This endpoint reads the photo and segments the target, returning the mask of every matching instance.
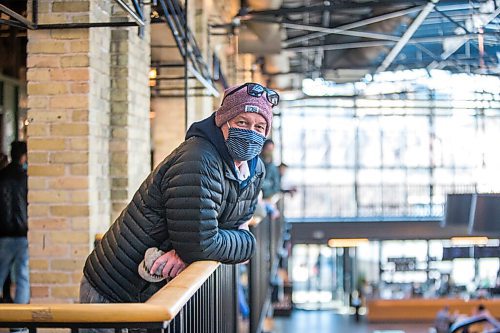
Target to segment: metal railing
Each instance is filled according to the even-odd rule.
[[[30,332],[36,332],[38,328],[69,328],[75,333],[81,328],[110,329],[153,329],[157,331],[172,333],[208,333],[212,332],[223,333],[238,333],[239,329],[238,286],[239,280],[237,265],[225,265],[212,261],[200,261],[191,264],[175,278],[144,303],[94,304],[0,304],[0,327],[19,328],[28,328]],[[250,227],[257,240],[257,250],[249,265],[250,329],[249,333],[258,333],[262,331],[262,325],[270,306],[271,286],[271,279],[276,273],[277,263],[277,254],[283,243],[283,218],[272,222],[270,218],[265,218],[259,223]]]
[[[257,224],[252,226],[250,229],[258,240],[256,255],[251,260],[249,266],[249,284],[250,306],[250,333],[260,333],[262,330],[262,326],[270,308],[271,302],[271,291],[272,293],[271,281],[276,274],[278,263],[278,252],[283,246],[284,219],[280,218],[275,221],[268,217]]]
[[[115,330],[125,328],[140,328],[155,329],[162,332],[174,333],[201,333],[214,332],[233,333],[238,331],[237,319],[236,278],[236,265],[224,265],[211,261],[200,261],[190,265],[174,279],[144,303],[96,304],[0,304],[0,327],[21,328],[28,328],[30,332],[36,332],[38,328],[68,328],[77,333],[79,328],[111,328]]]
[[[478,191],[475,185],[441,185],[437,184],[424,186],[420,185],[396,184],[382,184],[380,185],[308,185],[298,186],[296,195],[285,199],[285,207],[288,217],[292,218],[301,217],[361,217],[390,216],[399,217],[403,216],[426,217],[432,216],[437,217],[443,215],[443,209],[447,193],[474,193]]]

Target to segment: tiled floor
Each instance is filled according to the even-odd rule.
[[[353,316],[336,314],[335,312],[326,310],[318,311],[294,310],[290,318],[275,318],[274,323],[274,328],[273,333],[366,333],[428,333],[431,324],[410,324],[406,323],[390,324],[367,324],[363,317],[360,323],[356,323]]]

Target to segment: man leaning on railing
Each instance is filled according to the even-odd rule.
[[[262,162],[258,156],[266,137],[271,129],[273,106],[277,105],[280,96],[274,91],[253,82],[226,89],[220,108],[209,117],[192,125],[187,133],[186,138],[146,179],[135,194],[132,200],[113,224],[87,259],[80,289],[80,302],[86,303],[129,302],[144,302],[165,284],[167,279],[175,277],[190,263],[200,260],[212,260],[232,264],[247,261],[252,256],[255,246],[255,239],[248,229],[248,222],[254,212],[264,173]]]

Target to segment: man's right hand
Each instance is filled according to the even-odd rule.
[[[170,250],[172,251],[167,252],[158,258],[153,264],[150,271],[151,274],[155,274],[156,270],[161,266],[164,265],[162,272],[162,276],[166,278],[173,278],[179,274],[187,266],[185,262],[178,256],[175,250]]]

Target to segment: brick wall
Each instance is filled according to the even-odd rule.
[[[150,54],[150,27],[148,26],[144,32],[144,36],[140,38],[137,33],[137,29],[129,29],[129,69],[128,73],[129,95],[129,110],[128,115],[129,133],[128,137],[129,155],[135,157],[128,162],[128,198],[131,199],[134,194],[151,170],[151,142],[150,119],[150,93],[149,84]],[[147,5],[144,10],[145,17],[149,17],[149,8]]]
[[[156,166],[178,146],[184,139],[186,130],[185,128],[184,98],[169,98],[155,98],[151,100],[151,107],[155,114],[153,125],[154,166]]]
[[[109,166],[111,181],[111,197],[112,203],[111,220],[115,219],[120,213],[127,201],[128,197],[128,192],[127,190],[128,182],[127,178],[128,172],[127,164],[129,159],[127,154],[128,146],[127,138],[128,134],[128,84],[127,80],[128,72],[127,66],[128,60],[128,31],[125,29],[113,29],[111,33],[112,37],[111,42],[111,72],[112,74],[110,82],[112,103],[110,124],[111,128],[110,155],[110,162]]]
[[[89,97],[89,31],[80,29],[71,30],[28,31],[28,118],[31,122],[28,127],[29,166],[29,235],[31,262],[32,302],[47,301],[69,302],[77,296],[77,285],[81,275],[81,267],[89,249],[88,219],[90,210],[89,201],[89,132],[88,111],[90,102]],[[72,6],[59,1],[40,1],[39,6],[39,22],[78,22],[88,20],[89,3],[83,0]]]
[[[110,90],[110,60],[111,28],[94,28],[89,30],[89,38],[90,42],[89,59],[90,82],[88,115],[89,131],[89,208],[89,233],[91,237],[89,247],[92,247],[93,235],[107,231],[111,214],[110,203],[109,152],[111,95]],[[91,1],[90,14],[90,22],[109,22],[111,7],[111,1]]]
[[[133,161],[125,165],[126,170],[123,182],[127,184],[127,197],[144,178],[149,168],[149,89],[147,85],[149,62],[148,38],[141,40],[136,34],[137,28],[127,28],[126,42],[132,51],[125,54],[127,74],[120,78],[129,83],[122,101],[125,105],[125,124],[116,125],[117,132],[125,128],[126,136],[112,136],[112,110],[115,106],[116,99],[111,100],[111,85],[114,81],[110,55],[112,34],[111,28],[95,28],[37,31],[28,31],[28,119],[29,193],[29,232],[32,291],[32,302],[74,302],[77,298],[84,261],[91,250],[95,233],[105,231],[111,222],[113,185],[110,176],[114,167],[120,167],[124,161],[113,159],[112,151],[123,143],[127,148],[121,155],[135,154]],[[39,5],[39,23],[98,22],[109,22],[112,2],[98,1],[40,0]]]
[[[129,201],[149,172],[151,167],[150,148],[150,123],[149,116],[150,106],[149,80],[148,76],[150,63],[149,28],[147,26],[142,37],[138,35],[138,28],[112,29],[111,60],[111,96],[112,100],[111,113],[111,136],[110,151],[111,159],[110,164],[112,212],[111,221],[118,217],[124,207]],[[144,15],[148,17],[148,11]]]

